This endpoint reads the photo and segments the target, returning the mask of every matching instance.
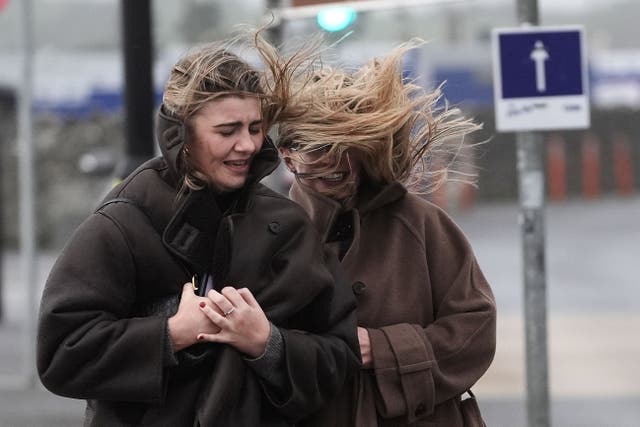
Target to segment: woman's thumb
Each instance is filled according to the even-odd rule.
[[[193,286],[191,282],[186,282],[183,286],[182,293],[183,298],[185,294],[185,293],[189,293],[193,294]]]

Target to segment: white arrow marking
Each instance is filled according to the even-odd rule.
[[[546,92],[546,78],[545,63],[549,58],[549,54],[541,40],[536,41],[533,49],[530,55],[530,59],[535,62],[536,72],[536,87],[538,92]]]

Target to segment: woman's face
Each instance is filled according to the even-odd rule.
[[[289,168],[303,183],[318,192],[339,201],[343,201],[356,193],[361,180],[362,162],[359,154],[351,150],[345,151],[339,159],[326,153],[326,150],[318,149],[317,154],[311,153],[303,154],[299,162],[295,155],[291,156],[292,152],[287,149],[282,149],[282,153]],[[325,174],[317,175],[322,170],[329,170]]]
[[[263,141],[262,117],[260,102],[257,98],[230,96],[208,102],[193,118],[191,123],[194,139],[189,148],[189,158],[195,169],[207,176],[210,184],[217,192],[227,192],[243,187],[247,180],[251,163],[254,155],[261,149]]]

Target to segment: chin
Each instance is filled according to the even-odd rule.
[[[240,189],[246,185],[246,179],[242,180],[233,180],[221,183],[215,183],[213,186],[218,192],[223,193],[231,192]]]
[[[320,193],[329,198],[341,203],[346,200],[347,200],[353,197],[353,193],[349,192],[340,192],[322,191]]]
[[[340,185],[332,188],[324,188],[318,192],[320,192],[329,197],[335,200],[340,201],[350,198],[354,195],[356,189],[353,183],[344,182]]]

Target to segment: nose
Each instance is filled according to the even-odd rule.
[[[250,154],[256,151],[257,144],[254,140],[257,136],[252,134],[247,130],[242,132],[237,141],[234,147],[235,151],[246,153]]]

